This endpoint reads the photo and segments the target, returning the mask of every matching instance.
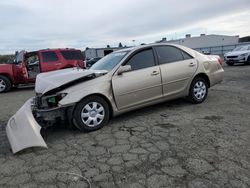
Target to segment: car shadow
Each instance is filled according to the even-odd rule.
[[[127,120],[130,120],[139,116],[145,116],[152,113],[164,112],[165,109],[177,108],[178,107],[183,107],[191,105],[186,99],[182,98],[183,99],[178,99],[161,103],[150,106],[137,110],[132,111],[125,113],[113,118],[111,118],[109,124],[106,126],[112,126],[117,123]],[[70,128],[69,129],[68,124],[58,123],[46,129],[41,131],[41,134],[43,137],[48,146],[60,140],[61,139],[66,139],[74,137],[78,135],[84,135],[89,133],[91,132],[84,132],[80,131],[75,127]],[[4,132],[5,136],[2,138],[0,146],[0,154],[10,154],[11,152],[10,146],[8,142],[6,134]],[[33,152],[38,153],[42,152],[47,149],[39,147],[35,147],[33,148],[28,148],[17,153],[16,155],[28,154]],[[1,122],[1,124],[5,125],[5,122]],[[4,130],[3,126],[1,131],[5,131]],[[31,89],[29,88],[22,88],[25,89]]]
[[[178,99],[161,103],[153,105],[139,109],[130,111],[122,114],[118,116],[114,117],[111,118],[107,126],[112,126],[114,123],[132,119],[136,117],[141,116],[147,115],[153,113],[163,112],[165,110],[163,109],[168,109],[187,106],[192,105],[192,104],[182,97],[181,99]],[[43,136],[45,140],[47,139],[51,139],[51,136],[60,132],[60,134],[69,134],[73,135],[82,134],[87,134],[91,131],[80,131],[74,126],[70,129],[67,124],[57,124],[51,127],[50,127],[43,132]]]

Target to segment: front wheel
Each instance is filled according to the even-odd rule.
[[[201,103],[206,99],[208,92],[208,83],[204,79],[200,77],[196,77],[192,82],[189,90],[189,95],[188,97],[191,102],[196,104]]]
[[[6,92],[10,90],[11,88],[11,82],[8,77],[0,75],[0,93]]]
[[[79,103],[77,105],[74,111],[73,115],[73,119],[76,126],[79,130],[84,131],[93,131],[98,129],[104,126],[108,122],[109,118],[109,107],[106,101],[102,98],[98,96],[91,96],[84,99]]]

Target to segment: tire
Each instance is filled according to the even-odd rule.
[[[250,65],[250,54],[246,62],[245,61],[245,65]]]
[[[189,101],[195,104],[198,104],[203,102],[207,98],[208,90],[208,84],[206,80],[200,77],[195,77],[192,82],[189,91],[189,95],[188,97]]]
[[[227,62],[225,63],[229,66],[233,66],[234,64],[234,62]]]
[[[76,105],[76,107],[73,113],[73,121],[75,125],[79,130],[84,131],[94,131],[101,128],[108,123],[109,119],[109,107],[107,102],[102,98],[98,96],[89,96]]]
[[[5,76],[1,75],[0,76],[0,93],[6,92],[10,90],[11,88],[11,82],[9,78]]]

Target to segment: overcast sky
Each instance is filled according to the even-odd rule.
[[[202,33],[211,34],[240,35],[240,37],[250,35],[250,0],[193,0],[189,1],[185,0],[106,0],[104,1],[98,0],[0,0],[0,54],[10,53],[20,49],[33,50],[44,48],[67,47],[73,47],[83,49],[87,47],[103,47],[108,44],[112,46],[118,46],[119,41],[126,45],[130,45],[153,42],[167,36],[167,40],[185,37],[185,34],[190,33],[193,37]]]

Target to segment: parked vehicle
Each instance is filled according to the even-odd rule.
[[[83,57],[80,50],[72,49],[45,49],[47,50],[42,50],[30,52],[22,51],[17,54],[14,60],[9,62],[5,64],[0,64],[0,93],[9,91],[12,87],[21,84],[25,84],[34,83],[37,75],[42,72],[47,72],[55,70],[62,69],[79,66],[84,68]]]
[[[11,146],[14,153],[28,147],[36,146],[47,147],[43,139],[40,134],[40,129],[50,126],[55,124],[57,120],[63,121],[67,120],[70,125],[74,125],[80,130],[94,131],[102,127],[107,124],[110,117],[126,112],[154,104],[181,97],[187,97],[192,103],[201,103],[206,99],[208,92],[208,88],[222,81],[223,77],[223,70],[219,56],[207,56],[188,48],[179,45],[161,44],[151,44],[122,50],[111,53],[100,60],[89,69],[66,69],[53,72],[39,74],[37,78],[35,89],[36,93],[36,97],[29,99],[24,105],[9,121],[7,125],[7,135]]]
[[[246,46],[241,46],[237,47],[231,52],[226,53],[224,56],[225,61],[227,65],[231,66],[235,64],[235,63],[239,63],[250,64],[250,45],[244,45]]]
[[[89,68],[93,65],[102,58],[100,57],[94,57],[96,58],[91,58],[91,59],[86,61],[85,63],[87,68]]]

